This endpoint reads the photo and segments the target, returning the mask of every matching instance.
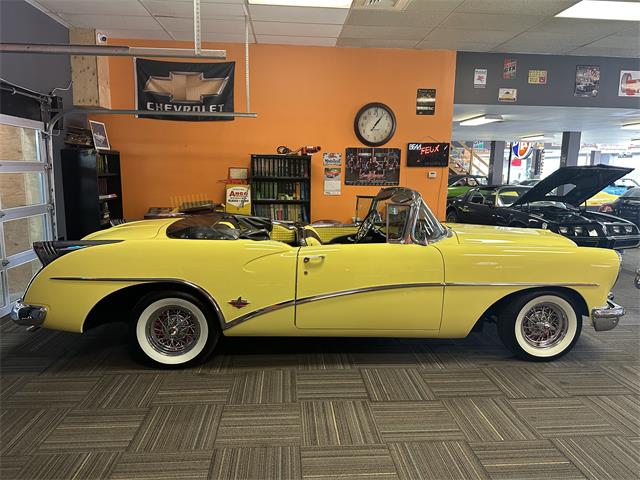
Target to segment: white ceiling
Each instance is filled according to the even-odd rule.
[[[579,0],[407,0],[404,10],[399,11],[352,7],[348,9],[289,7],[263,5],[249,5],[246,0],[201,0],[202,36],[205,42],[244,42],[244,17],[249,16],[252,42],[265,43],[334,46],[424,49],[449,49],[466,51],[590,55],[640,57],[640,22],[585,20],[553,17]],[[114,38],[135,38],[189,40],[193,38],[193,9],[191,0],[27,0],[68,26],[94,28]]]
[[[527,106],[511,105],[481,105],[455,104],[454,109],[454,122],[452,138],[459,141],[485,140],[512,141],[529,135],[545,134],[546,141],[561,142],[562,131],[582,131],[582,143],[598,143],[621,144],[640,137],[640,131],[622,130],[621,125],[640,121],[640,111],[635,109],[576,107]],[[460,126],[459,121],[484,114],[500,114],[505,121],[473,127]]]

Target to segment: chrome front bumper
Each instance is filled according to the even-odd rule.
[[[30,327],[39,327],[44,322],[46,315],[46,307],[35,306],[23,304],[21,300],[18,300],[12,309],[11,313],[11,317],[14,323],[18,325]]]
[[[595,308],[591,310],[591,317],[595,331],[606,331],[615,328],[618,324],[620,318],[625,315],[625,310],[622,306],[618,305],[609,299],[606,306]]]
[[[639,268],[636,272],[636,276],[634,282],[636,288],[640,289],[640,270]]]

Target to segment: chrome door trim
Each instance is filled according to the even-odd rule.
[[[296,305],[300,305],[316,301],[345,296],[363,293],[367,293],[388,290],[410,288],[437,287],[443,287],[446,285],[441,282],[430,282],[428,283],[416,283],[396,284],[375,286],[352,289],[328,293],[316,295],[300,298],[296,300]]]
[[[596,283],[570,283],[560,282],[556,283],[552,282],[548,283],[518,282],[446,282],[444,286],[459,287],[479,287],[494,286],[503,287],[516,286],[539,287],[597,287],[600,285]]]

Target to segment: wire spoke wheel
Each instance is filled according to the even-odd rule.
[[[537,348],[549,348],[553,347],[563,340],[568,330],[568,320],[563,309],[553,303],[547,302],[534,305],[525,313],[521,323],[521,333],[526,342],[530,345]]]
[[[158,352],[162,354],[171,356],[182,355],[190,351],[196,344],[200,336],[200,325],[193,312],[183,306],[167,306],[159,309],[148,317],[146,325],[146,334],[149,344]]]

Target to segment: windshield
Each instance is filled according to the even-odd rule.
[[[425,245],[436,240],[441,238],[447,234],[447,230],[445,228],[437,219],[423,200],[421,200],[414,230],[413,237],[416,242],[417,243]]]
[[[621,197],[628,198],[640,199],[640,188],[632,188],[625,192]]]
[[[497,202],[499,206],[510,206],[518,200],[523,194],[529,190],[529,187],[521,186],[523,187],[513,187],[500,189],[498,193],[498,202]]]

